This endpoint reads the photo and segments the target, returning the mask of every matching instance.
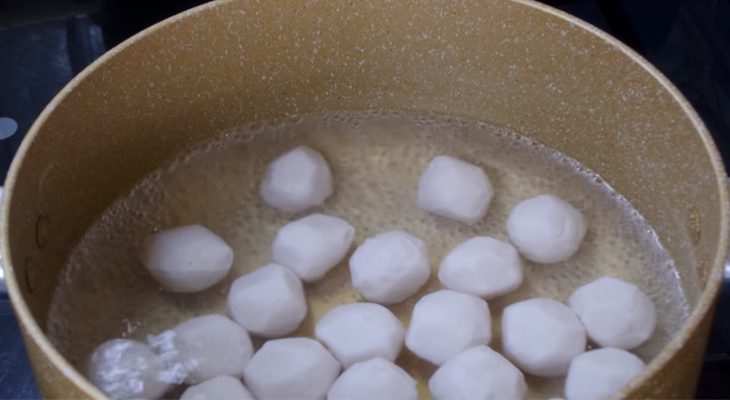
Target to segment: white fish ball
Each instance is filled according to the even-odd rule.
[[[285,335],[297,329],[307,314],[307,305],[302,283],[296,275],[289,269],[277,264],[268,264],[235,280],[228,293],[227,304],[229,315],[237,322],[252,334],[264,337],[275,337]]]
[[[613,277],[603,277],[577,289],[570,298],[568,303],[582,321],[590,338],[602,347],[613,347],[627,350],[635,348],[650,338],[654,331],[656,324],[656,311],[651,299],[642,291],[637,286]]]
[[[554,263],[566,260],[577,251],[585,235],[587,229],[585,219],[582,213],[570,204],[553,195],[543,194],[523,201],[513,208],[508,218],[507,227],[509,238],[524,257],[537,263]]]
[[[600,400],[613,396],[632,380],[645,370],[645,363],[636,356],[624,350],[612,348],[603,348],[584,353],[578,356],[571,362],[565,385],[565,395],[568,400]]]
[[[585,330],[578,317],[570,308],[555,300],[544,298],[535,298],[512,304],[504,309],[501,322],[502,326],[502,341],[505,355],[524,371],[537,376],[552,377],[564,375],[567,371],[571,360],[585,351],[586,343],[586,335]]]
[[[98,346],[90,357],[87,370],[88,379],[108,396],[114,399],[159,398],[170,388],[170,383],[166,382],[163,377],[164,364],[161,359],[148,345],[133,340],[123,339],[111,339]]]
[[[486,301],[476,296],[450,290],[441,290],[422,297],[415,305],[405,341],[406,347],[418,356],[436,365],[442,364],[464,350],[477,345],[487,345],[491,339],[491,321],[490,312]]]
[[[348,222],[340,218],[321,214],[313,214],[287,224],[280,229],[275,237],[272,248],[273,261],[284,266],[291,268],[302,281],[313,282],[319,280],[331,269],[343,260],[351,246],[354,239],[355,230]]]
[[[511,244],[489,237],[475,237],[456,246],[443,260],[440,266],[438,274],[439,279],[444,286],[450,289],[467,293],[486,298],[493,298],[513,291],[522,283],[523,275],[520,258],[517,251]]]
[[[315,328],[315,336],[329,349],[346,369],[355,363],[378,357],[394,361],[400,352],[402,347],[405,334],[403,326],[391,311],[381,305],[372,303],[354,303],[339,306],[331,310],[320,319]]]
[[[429,390],[435,399],[524,399],[527,391],[527,386],[522,372],[503,356],[486,346],[479,345],[463,351],[439,367],[429,380]]]
[[[418,291],[426,282],[430,275],[430,269],[427,250],[424,242],[417,238],[403,231],[389,231],[368,238],[357,248],[350,259],[349,264],[353,286],[366,300],[383,304],[395,304],[403,301]]]
[[[179,293],[189,293],[202,291],[218,283],[229,273],[233,260],[233,249],[218,236],[203,226],[197,225],[187,225],[161,231],[146,239],[141,255],[141,260],[153,277],[169,291]]]
[[[417,203],[418,207],[434,214],[471,224],[478,222],[484,217],[494,194],[491,183],[483,169],[477,166],[455,158],[441,155],[433,158],[421,176],[418,188]]]
[[[161,356],[171,364],[178,366],[186,373],[185,381],[190,384],[196,384],[221,375],[228,375],[241,378],[243,369],[253,355],[253,346],[247,331],[239,325],[222,315],[211,314],[193,318],[181,323],[172,329],[149,339],[150,343],[157,349]]]
[[[282,211],[294,213],[322,204],[332,193],[332,176],[328,163],[319,152],[306,146],[299,146],[280,155],[268,165],[260,191],[261,196],[269,205]]]
[[[404,370],[390,361],[382,358],[374,358],[367,361],[359,362],[348,368],[333,384],[327,395],[327,400],[342,400],[355,399],[368,400],[383,399],[414,400],[419,399],[415,380]]]
[[[266,342],[263,346],[253,357],[244,370],[244,379],[247,386],[258,399],[323,399],[340,372],[341,366],[331,353],[318,342],[312,339],[300,337],[273,340]]]
[[[253,396],[243,384],[241,380],[227,375],[221,375],[196,385],[188,387],[183,393],[180,398],[182,400],[254,400]]]

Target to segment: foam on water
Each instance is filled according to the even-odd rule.
[[[574,161],[531,140],[485,123],[441,115],[375,111],[313,115],[246,127],[226,133],[148,176],[127,194],[118,199],[87,232],[69,258],[52,302],[47,330],[56,347],[82,371],[87,357],[99,343],[109,338],[126,337],[143,340],[150,334],[157,334],[190,317],[212,312],[225,313],[226,291],[234,278],[271,261],[271,243],[278,228],[301,215],[285,215],[267,206],[257,194],[267,163],[280,153],[298,145],[308,145],[324,153],[334,174],[335,192],[318,211],[341,217],[356,227],[356,244],[374,233],[401,228],[427,242],[433,271],[444,255],[457,244],[475,235],[488,235],[507,241],[505,224],[509,210],[521,200],[542,193],[554,193],[583,211],[590,227],[578,254],[563,263],[546,266],[525,262],[525,282],[517,291],[489,302],[494,320],[492,347],[500,351],[499,315],[505,306],[525,298],[544,295],[564,302],[576,287],[607,274],[638,284],[654,300],[658,313],[657,329],[652,339],[637,350],[641,358],[649,362],[680,328],[690,312],[673,263],[651,228],[627,201],[597,176]],[[231,274],[222,283],[200,294],[166,294],[146,271],[136,256],[145,237],[160,229],[194,223],[203,224],[224,238],[236,252]],[[470,226],[425,213],[415,208],[417,184],[422,170],[434,156],[441,154],[453,156],[484,167],[495,189],[495,197],[483,222]],[[312,335],[315,322],[335,305],[361,300],[350,286],[346,260],[318,283],[306,285],[310,313],[300,329],[292,335]],[[425,383],[435,368],[404,350],[397,362],[418,379],[422,397],[427,395]],[[562,379],[528,379],[531,397],[562,396]],[[406,325],[416,299],[441,287],[434,273],[425,287],[410,299],[391,308]]]

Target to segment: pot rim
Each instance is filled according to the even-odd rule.
[[[721,285],[727,249],[722,243],[728,243],[730,216],[727,187],[727,176],[722,159],[708,130],[695,110],[677,88],[652,64],[632,49],[607,33],[580,19],[564,12],[533,0],[503,0],[532,8],[561,19],[598,37],[622,53],[657,80],[679,105],[699,135],[710,158],[720,195],[722,223],[718,240],[720,244],[712,262],[705,287],[696,305],[678,333],[650,363],[640,377],[622,390],[616,397],[624,397],[646,383],[652,376],[665,367],[668,363],[696,331],[703,317],[713,306]],[[8,237],[9,204],[13,201],[13,189],[24,158],[36,136],[56,107],[89,75],[109,60],[141,39],[163,28],[194,14],[223,6],[237,0],[217,0],[182,12],[146,28],[105,53],[72,79],[49,103],[34,122],[23,140],[11,165],[5,184],[6,189],[2,205],[0,227],[1,243],[7,289],[18,320],[25,331],[26,337],[37,346],[60,373],[87,396],[94,398],[107,398],[104,394],[92,384],[64,358],[52,344],[32,315],[22,296],[13,268],[10,264],[11,254]]]

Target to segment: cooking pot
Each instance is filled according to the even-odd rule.
[[[51,344],[44,333],[52,294],[71,250],[98,216],[133,184],[187,148],[243,123],[332,110],[393,109],[440,112],[482,120],[523,134],[580,161],[612,185],[649,221],[676,263],[691,311],[681,330],[621,396],[659,398],[692,397],[721,280],[728,236],[728,200],[722,161],[704,125],[679,91],[645,60],[613,38],[582,21],[538,3],[521,0],[481,1],[336,2],[281,0],[276,2],[218,1],[190,10],[145,30],[109,52],[75,78],[44,110],[25,138],[7,178],[2,223],[2,250],[8,286],[42,395],[67,398],[104,397]]]

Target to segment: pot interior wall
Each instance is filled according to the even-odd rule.
[[[691,307],[695,306],[718,253],[721,233],[721,172],[705,138],[701,137],[684,107],[651,72],[596,34],[537,8],[517,2],[430,2],[356,3],[291,1],[259,4],[252,2],[223,2],[175,20],[115,51],[90,71],[48,109],[15,172],[9,215],[11,260],[24,297],[40,327],[44,327],[52,292],[69,252],[86,229],[111,202],[149,172],[189,147],[245,122],[330,110],[392,109],[434,111],[483,120],[529,136],[576,159],[599,174],[630,201],[652,225],[675,260]]]

